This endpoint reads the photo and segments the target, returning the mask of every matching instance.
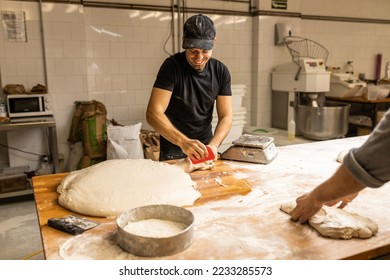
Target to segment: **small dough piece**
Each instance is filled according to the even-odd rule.
[[[336,160],[338,161],[336,162],[343,163],[344,159],[344,157],[348,154],[349,150],[343,150],[345,151],[341,151],[338,155]]]
[[[211,160],[195,164],[194,165],[188,157],[186,158],[180,159],[174,164],[180,167],[182,169],[187,173],[190,173],[196,170],[208,170],[212,169],[215,165],[213,161]]]
[[[307,222],[322,235],[328,237],[339,239],[346,239],[357,238],[366,239],[375,235],[378,230],[378,225],[369,219],[353,213],[350,213],[342,209],[334,207],[322,206],[324,207]],[[296,204],[295,201],[280,205],[280,210],[286,213],[290,213],[295,208]]]
[[[153,204],[169,204],[177,206],[187,206],[191,205],[202,195],[198,191],[194,189],[195,183],[187,173],[177,166],[162,162],[153,161],[149,159],[114,159],[102,162],[83,169],[72,172],[62,180],[57,189],[59,196],[58,202],[62,206],[72,211],[85,215],[103,217],[114,217],[133,208]]]

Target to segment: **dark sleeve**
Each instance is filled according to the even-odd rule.
[[[379,187],[381,186],[390,180],[390,108],[381,121],[376,127],[365,143],[358,148],[352,149],[345,157],[343,162],[345,167],[352,175],[355,179],[365,186],[370,187]]]
[[[222,63],[221,62],[222,71],[220,71],[221,75],[221,88],[219,94],[219,95],[226,96],[230,96],[232,95],[231,84],[231,76],[228,68]]]
[[[175,77],[177,77],[175,74],[177,70],[177,69],[174,62],[172,57],[165,59],[159,70],[155,81],[153,87],[154,87],[170,91],[173,91],[175,83]]]

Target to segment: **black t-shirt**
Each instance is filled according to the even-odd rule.
[[[215,101],[218,95],[231,96],[231,77],[228,69],[223,63],[216,59],[210,58],[202,72],[196,71],[187,61],[184,52],[181,52],[167,58],[161,66],[154,84],[154,87],[172,91],[172,95],[167,109],[165,113],[175,127],[189,138],[196,139],[207,145],[212,136],[212,118]],[[161,147],[163,149],[166,142],[162,138]]]

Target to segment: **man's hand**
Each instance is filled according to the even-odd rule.
[[[315,199],[313,194],[311,193],[307,193],[295,199],[297,204],[296,207],[288,214],[290,214],[292,219],[301,223],[305,223],[308,220],[314,215],[322,208],[323,204]]]
[[[301,223],[303,223],[310,219],[314,215],[321,209],[324,204],[328,206],[333,206],[339,203],[341,204],[337,207],[342,209],[357,196],[359,192],[340,198],[335,200],[329,201],[323,204],[316,198],[314,192],[304,194],[296,199],[297,204],[295,208],[290,212],[292,219]]]
[[[336,200],[330,201],[325,204],[328,206],[333,206],[339,203],[341,204],[337,207],[341,209],[342,209],[346,206],[355,198],[356,198],[359,193],[359,192],[352,194]]]
[[[208,156],[208,152],[206,147],[204,144],[197,140],[191,139],[189,139],[186,141],[180,146],[183,152],[189,157],[193,160],[199,160]]]
[[[212,160],[217,160],[218,158],[218,146],[214,145],[208,145],[212,150],[214,155],[215,155],[214,159]]]

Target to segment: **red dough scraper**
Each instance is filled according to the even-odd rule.
[[[206,147],[208,151],[208,156],[197,160],[197,159],[194,160],[190,158],[190,161],[193,163],[191,164],[196,164],[204,162],[209,160],[213,160],[215,157],[215,155],[211,148],[212,147],[207,146]]]

